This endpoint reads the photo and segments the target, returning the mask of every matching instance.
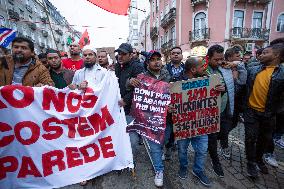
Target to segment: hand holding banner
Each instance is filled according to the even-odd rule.
[[[220,78],[216,75],[212,75],[209,77],[205,77],[192,79],[184,81],[179,81],[171,84],[171,103],[175,110],[172,114],[173,123],[174,127],[174,135],[176,140],[190,138],[197,136],[204,135],[212,133],[219,132],[220,128],[220,114],[221,98],[221,94],[214,89],[216,85],[220,84]]]
[[[143,83],[139,88],[135,88],[134,92],[134,96],[132,106],[132,115],[135,119],[133,124],[128,126],[127,129],[128,132],[133,131],[145,137],[154,142],[161,144],[164,139],[164,133],[166,125],[167,108],[170,101],[169,84],[165,82],[157,80],[151,77],[147,76],[143,74],[141,74],[136,77]]]
[[[63,89],[58,89],[51,87],[26,87],[18,85],[5,86],[0,88],[0,183],[0,188],[10,189],[15,188],[55,188],[81,182],[109,172],[113,170],[119,170],[128,167],[133,168],[133,160],[129,136],[126,132],[126,122],[124,112],[120,112],[120,108],[117,103],[120,98],[120,94],[117,80],[113,72],[108,72],[101,83],[85,93],[79,90],[71,91],[67,88]],[[111,89],[112,93],[108,93]]]

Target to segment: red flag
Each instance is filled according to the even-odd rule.
[[[88,33],[87,28],[82,35],[82,36],[79,41],[79,45],[81,49],[85,46],[90,44],[89,34]]]
[[[109,12],[114,13],[120,15],[127,15],[127,12],[130,5],[130,1],[132,0],[88,0],[88,1],[105,10]]]

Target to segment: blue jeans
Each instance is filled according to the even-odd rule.
[[[134,131],[130,132],[129,133],[130,139],[132,151],[133,157],[137,156],[138,149],[137,149],[138,147],[139,137],[138,133],[137,133]],[[131,123],[134,119],[132,116],[126,115],[126,119],[127,125]]]
[[[155,171],[163,171],[164,169],[164,165],[162,159],[163,149],[163,145],[159,144],[158,144],[147,139],[146,138],[148,145],[149,143],[150,150],[149,148],[150,152],[150,153],[153,164]]]
[[[193,170],[197,173],[203,172],[204,170],[204,165],[206,158],[207,154],[208,142],[208,136],[206,135],[202,135],[204,136],[199,136],[192,138],[179,140],[177,141],[178,149],[178,153],[180,165],[180,169],[187,169],[188,165],[188,158],[187,154],[190,141],[195,152],[194,163]]]

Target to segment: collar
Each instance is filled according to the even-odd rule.
[[[31,64],[35,64],[35,61],[33,61],[32,57],[29,62],[23,65],[21,65],[18,67],[17,68],[24,68],[24,67],[29,67]],[[15,65],[16,65],[16,64]],[[15,67],[16,68],[16,67]]]

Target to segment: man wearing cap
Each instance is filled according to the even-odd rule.
[[[69,87],[72,89],[78,88],[79,89],[84,90],[89,86],[95,86],[99,84],[102,80],[105,75],[107,70],[106,69],[101,67],[99,64],[96,64],[96,54],[94,50],[88,49],[84,49],[83,52],[84,68],[81,69],[76,71],[74,76],[73,79],[72,83]]]
[[[133,63],[132,58],[132,56],[133,50],[131,45],[126,43],[122,43],[119,47],[119,48],[114,51],[118,53],[117,56],[117,62],[115,65],[115,73],[118,79],[119,87],[120,87],[121,99],[119,102],[119,105],[124,107],[125,114],[126,116],[126,120],[127,124],[131,123],[134,120],[132,116],[129,115],[133,97],[133,93],[134,89],[133,87],[126,88],[126,82],[132,78],[136,78],[138,74],[142,73],[143,72],[143,68],[141,65]],[[135,156],[137,156],[137,148],[139,141],[139,135],[135,132],[129,132],[132,150],[132,152],[135,160]],[[132,170],[133,172],[134,174],[134,170]]]
[[[115,73],[118,78],[119,86],[122,99],[119,104],[124,107],[125,113],[127,116],[127,121],[131,121],[131,118],[127,115],[129,115],[133,96],[133,89],[129,90],[126,89],[126,82],[128,79],[135,78],[138,74],[143,72],[143,68],[141,65],[133,63],[132,58],[133,49],[131,45],[126,43],[122,43],[119,47],[119,48],[114,51],[118,53],[118,62],[115,66]]]
[[[161,54],[157,51],[150,51],[146,57],[147,71],[143,73],[144,75],[149,76],[158,80],[168,82],[172,79],[167,69],[163,69],[163,67],[161,59]],[[159,187],[163,186],[163,178],[164,164],[162,159],[163,149],[163,144],[159,144],[145,138],[146,142],[147,142],[150,149],[150,153],[154,168],[156,173],[155,175],[154,182],[157,187]],[[130,80],[130,85],[137,87],[139,87],[141,81],[135,78]]]

